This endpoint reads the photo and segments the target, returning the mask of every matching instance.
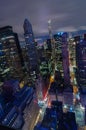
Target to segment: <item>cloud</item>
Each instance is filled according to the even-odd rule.
[[[54,32],[58,30],[70,31],[74,31],[80,29],[86,29],[86,16],[85,18],[86,12],[86,0],[49,0],[45,1],[41,0],[10,0],[4,1],[6,0],[0,0],[0,27],[4,26],[9,25],[13,26],[13,30],[18,33],[20,39],[23,38],[24,31],[23,30],[23,23],[25,18],[29,18],[28,19],[31,23],[33,27],[34,34],[36,35],[40,35],[48,33],[48,24],[47,22],[50,18],[52,21],[52,31]]]
[[[63,27],[58,29],[57,31],[61,32],[59,31],[67,32],[71,32],[79,30],[78,29],[72,26],[66,26],[68,27]]]
[[[77,29],[82,30],[86,30],[86,26],[81,26]]]

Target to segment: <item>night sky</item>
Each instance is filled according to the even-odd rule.
[[[35,36],[39,35],[43,35],[47,33],[48,31],[48,24],[47,22],[50,18],[52,22],[52,30],[53,32],[60,31],[74,31],[82,29],[86,29],[86,0],[0,0],[0,27],[4,26],[9,25],[13,26],[13,30],[18,33],[19,37],[19,39],[22,39],[23,37],[24,32],[23,29],[23,23],[25,18],[29,18],[27,19],[32,23],[33,29]]]

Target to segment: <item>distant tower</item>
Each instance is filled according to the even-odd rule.
[[[24,26],[23,24],[24,30],[24,34],[27,48],[28,62],[29,62],[28,67],[31,74],[32,72],[37,70],[37,57],[35,44],[33,32],[31,23],[26,19],[24,21]]]
[[[52,31],[51,24],[51,20],[48,20],[48,28],[50,39],[52,39]]]
[[[32,37],[32,41],[34,41],[34,37],[32,27],[31,23],[27,20],[29,19],[25,19],[23,27],[24,27],[25,36],[25,40],[27,35],[29,38],[29,35],[31,39]]]
[[[52,71],[53,69],[52,73],[54,76],[55,72],[56,65],[55,54],[55,44],[54,39],[52,33],[51,20],[48,20],[48,28],[50,39],[51,43],[50,41],[50,44],[52,48],[51,47],[52,53],[51,57],[52,61]],[[49,43],[49,40],[48,41]]]
[[[72,38],[72,33],[70,31],[68,34],[69,39]]]

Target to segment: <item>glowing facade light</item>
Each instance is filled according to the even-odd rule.
[[[48,23],[49,24],[51,24],[51,20],[49,18]]]
[[[14,38],[14,36],[5,36],[7,37],[2,37],[1,40],[6,40],[7,39]]]
[[[63,107],[63,108],[67,109],[69,107],[65,104]]]
[[[54,82],[54,76],[51,76],[50,79],[50,83]]]
[[[80,108],[83,110],[85,110],[85,106],[84,108],[80,103]]]
[[[59,32],[56,34],[60,35],[63,35],[64,32]]]
[[[74,108],[70,107],[70,111],[74,110],[72,109]]]
[[[75,94],[79,92],[77,91],[79,91],[77,86],[73,86],[73,93],[75,93]]]
[[[58,32],[58,35],[60,35],[60,32]]]
[[[64,32],[61,32],[61,34],[62,36]]]
[[[42,114],[42,110],[40,109],[39,113]]]

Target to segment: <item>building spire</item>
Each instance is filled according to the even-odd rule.
[[[32,26],[28,19],[26,18],[25,18],[23,27],[24,29],[24,33],[28,34],[34,32],[32,30]]]

